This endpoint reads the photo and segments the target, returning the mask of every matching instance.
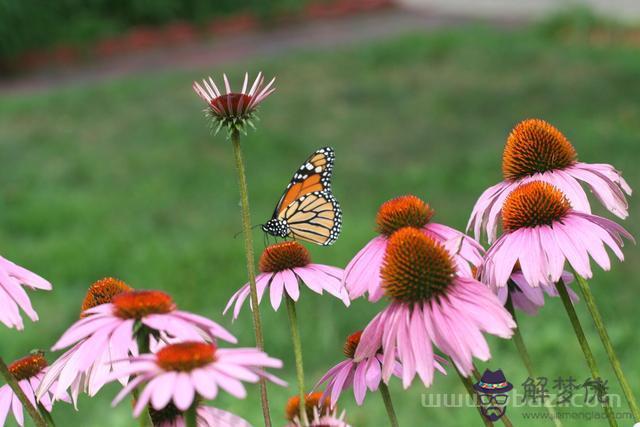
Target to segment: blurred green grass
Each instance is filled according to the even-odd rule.
[[[263,104],[259,129],[244,139],[254,223],[266,222],[282,189],[299,163],[315,148],[330,144],[338,152],[333,187],[344,211],[344,231],[338,242],[330,248],[312,248],[313,261],[342,266],[373,236],[373,218],[380,202],[408,192],[421,196],[437,210],[435,220],[462,229],[475,200],[484,189],[500,179],[500,156],[507,133],[517,121],[531,116],[547,119],[566,133],[585,162],[608,162],[622,170],[633,188],[639,185],[640,125],[640,59],[637,48],[620,46],[594,47],[584,40],[561,41],[540,27],[501,30],[474,26],[417,34],[331,51],[308,51],[221,69],[192,72],[165,72],[0,99],[1,255],[46,276],[55,285],[52,293],[30,293],[42,320],[20,332],[0,328],[0,351],[5,359],[17,358],[34,348],[48,348],[77,317],[82,296],[92,281],[111,274],[137,287],[170,291],[181,308],[206,315],[229,326],[244,346],[254,343],[247,309],[234,324],[220,314],[229,296],[245,281],[240,225],[231,148],[223,136],[212,137],[201,112],[202,105],[190,89],[191,81],[208,73],[239,75],[246,69],[278,76],[278,91]],[[380,307],[358,300],[347,310],[334,298],[304,291],[299,308],[308,385],[341,359],[344,336],[364,326]],[[640,251],[632,244],[625,249],[628,262],[614,264],[613,273],[596,272],[592,286],[636,394],[640,394],[637,348],[637,304]],[[534,319],[521,316],[523,332],[541,376],[587,378],[589,374],[560,303],[553,300]],[[438,378],[429,392],[417,382],[404,394],[396,381],[391,385],[401,425],[478,426],[477,414],[470,408],[422,408],[421,393],[463,393],[455,374]],[[118,388],[110,385],[94,399],[82,398],[78,414],[62,403],[54,412],[59,426],[133,426],[128,403],[111,410],[110,403]],[[292,353],[284,309],[274,313],[268,304],[261,305],[268,352],[286,361],[282,376],[295,385]],[[517,388],[527,378],[511,343],[491,338],[493,360],[479,367],[502,368]],[[341,400],[354,427],[386,425],[380,396],[369,394],[363,407],[356,407],[349,392]],[[237,412],[259,426],[261,417],[257,387],[250,387],[250,396],[242,402],[222,394],[215,405]],[[579,311],[612,392],[620,392],[582,304]],[[275,425],[284,424],[282,407],[294,390],[275,387],[269,388]],[[516,426],[539,426],[542,422],[522,419],[523,408],[508,409]],[[638,201],[631,199],[631,216],[624,224],[638,236]],[[565,426],[584,426],[585,420],[565,421]],[[255,230],[256,247],[262,249],[262,236]],[[596,419],[587,425],[605,425]]]

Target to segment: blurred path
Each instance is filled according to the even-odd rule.
[[[44,70],[11,80],[0,81],[0,93],[30,92],[44,89],[54,86],[73,85],[126,75],[162,71],[170,69],[193,69],[219,66],[223,64],[263,56],[273,57],[290,51],[317,47],[330,48],[422,29],[431,29],[460,24],[467,20],[461,18],[444,15],[395,9],[390,9],[361,15],[292,24],[283,27],[200,41],[185,45],[150,51],[146,51],[83,65],[77,65],[70,69]]]
[[[418,30],[428,30],[455,25],[479,19],[506,26],[533,19],[572,7],[585,6],[599,13],[627,21],[640,21],[640,0],[395,0],[400,7],[380,11],[323,20],[316,20],[284,25],[276,28],[196,41],[192,43],[139,52],[72,66],[68,68],[45,69],[7,80],[0,80],[0,93],[16,93],[36,91],[52,87],[79,84],[128,75],[178,69],[193,69],[218,67],[223,64],[264,56],[274,57],[291,51],[312,48],[331,48]]]
[[[396,0],[404,7],[418,11],[428,11],[434,13],[443,13],[463,17],[505,19],[528,19],[560,12],[572,8],[581,7],[588,8],[599,14],[621,20],[631,22],[640,20],[640,0]]]

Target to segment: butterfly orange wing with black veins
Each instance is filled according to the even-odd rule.
[[[341,226],[341,211],[338,203],[331,192],[331,178],[335,155],[333,149],[329,147],[324,147],[313,153],[296,172],[285,190],[276,207],[271,220],[263,226],[263,230],[273,235],[284,237],[291,237],[321,245],[329,245],[335,242],[340,232]]]

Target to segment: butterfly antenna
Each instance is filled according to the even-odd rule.
[[[251,231],[252,230],[258,227],[260,227],[264,224],[257,224],[252,227],[251,226]],[[234,235],[234,239],[238,237],[243,232],[242,230],[238,232]]]

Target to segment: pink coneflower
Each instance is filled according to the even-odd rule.
[[[37,408],[35,393],[47,370],[47,362],[42,352],[37,352],[16,361],[9,365],[9,371],[18,382],[18,384],[33,406]],[[0,388],[0,425],[4,427],[10,408],[16,421],[20,426],[24,426],[24,416],[22,403],[12,390],[9,385],[5,385]],[[53,400],[51,394],[46,392],[41,398],[39,402],[46,411],[51,412],[52,410]],[[59,399],[70,403],[70,397],[66,394]]]
[[[79,370],[75,361],[84,354],[90,354],[94,350],[92,341],[85,339],[77,343],[57,359],[49,368],[41,383],[37,393],[38,398],[51,390],[54,398],[66,395],[66,390],[70,388],[70,393],[75,405],[79,394],[82,390],[92,396],[96,394],[106,382],[107,375],[111,370],[110,360],[113,354],[109,352],[104,352],[99,360],[95,361],[85,369]],[[92,283],[81,305],[80,318],[86,317],[86,311],[102,304],[110,303],[114,296],[133,290],[127,284],[115,278],[108,277]],[[137,346],[133,345],[128,351],[137,351]],[[121,357],[126,357],[127,351],[123,350]],[[121,381],[126,384],[126,377]],[[112,345],[113,349],[117,349],[116,345]]]
[[[8,327],[22,330],[24,326],[20,311],[21,308],[32,321],[38,321],[38,316],[33,308],[26,292],[24,291],[23,286],[31,289],[52,290],[51,284],[41,277],[0,256],[0,321]]]
[[[264,85],[264,77],[260,71],[250,88],[248,86],[249,80],[246,72],[241,92],[233,92],[225,73],[223,77],[226,93],[219,90],[211,77],[202,80],[202,86],[197,82],[193,82],[193,89],[200,98],[207,103],[207,111],[210,115],[218,124],[216,131],[224,126],[231,130],[237,130],[244,131],[246,123],[253,127],[252,120],[258,105],[272,93],[275,89],[274,85],[275,77],[268,84]]]
[[[345,421],[346,412],[343,410],[339,416],[336,408],[332,411],[326,410],[324,413],[320,412],[318,408],[314,408],[313,413],[314,413],[313,417],[310,422],[309,427],[350,427],[352,426]],[[297,427],[302,427],[299,423]]]
[[[357,405],[362,405],[368,388],[371,392],[377,390],[382,379],[381,371],[382,357],[379,353],[364,359],[358,362],[353,361],[354,355],[363,331],[358,331],[348,337],[345,343],[343,351],[347,359],[339,363],[333,367],[319,380],[314,388],[317,388],[324,383],[327,383],[323,393],[323,398],[330,398],[330,407],[335,407],[342,392],[352,386]],[[396,362],[396,366],[393,370],[393,374],[400,379],[401,375],[401,365]]]
[[[304,405],[307,419],[311,420],[318,417],[316,416],[330,411],[330,399],[324,396],[322,392],[313,392],[305,395],[305,400]],[[300,395],[294,395],[288,399],[285,408],[285,416],[288,421],[285,427],[299,427],[303,425],[300,420],[301,416]]]
[[[501,302],[505,305],[508,297],[510,297],[514,308],[521,310],[529,315],[533,316],[537,315],[539,310],[545,304],[545,295],[552,297],[559,297],[556,287],[552,283],[535,286],[531,286],[526,280],[521,270],[517,269],[511,274],[507,287],[499,287],[491,286]],[[569,285],[574,279],[572,273],[564,272],[561,277],[566,286],[570,298],[575,304],[579,299],[576,293],[571,289]]]
[[[269,246],[263,251],[259,265],[261,273],[256,277],[257,294],[259,303],[268,287],[269,289],[271,304],[274,310],[278,309],[285,294],[295,301],[299,300],[300,292],[300,282],[316,293],[321,294],[325,291],[342,300],[347,307],[350,303],[348,295],[341,282],[343,269],[325,265],[311,263],[309,251],[302,245],[294,241],[288,241]],[[225,314],[234,303],[233,318],[236,319],[243,304],[250,293],[250,288],[248,283],[242,287],[230,298],[224,311]]]
[[[139,386],[143,387],[134,407],[134,416],[138,416],[149,403],[154,410],[164,409],[171,401],[179,411],[185,411],[190,408],[196,398],[213,399],[218,395],[218,390],[223,389],[235,397],[244,398],[247,394],[242,382],[257,383],[262,376],[282,386],[287,384],[262,369],[264,368],[281,368],[282,362],[255,348],[220,349],[215,344],[195,341],[168,345],[158,350],[156,354],[145,354],[130,358],[128,366],[116,368],[110,379],[136,375],[113,400],[114,405],[121,401],[125,396]]]
[[[164,292],[141,290],[119,292],[126,285],[112,282],[116,279],[106,279],[110,282],[103,288],[99,287],[92,292],[88,303],[104,300],[110,293],[118,293],[110,296],[110,302],[88,308],[82,312],[82,318],[69,328],[51,350],[56,351],[74,345],[74,347],[64,354],[53,364],[37,396],[49,389],[55,379],[59,382],[53,395],[58,396],[70,386],[74,400],[80,391],[85,391],[92,396],[105,384],[110,373],[116,366],[127,362],[112,362],[126,359],[129,354],[138,354],[138,347],[136,329],[138,325],[150,335],[157,334],[160,339],[165,337],[187,340],[208,340],[213,341],[217,338],[236,343],[235,337],[218,324],[202,316],[178,310],[170,296]],[[127,378],[122,376],[121,381],[126,384]],[[99,298],[99,292],[103,292],[104,296]]]
[[[244,419],[234,414],[214,407],[199,405],[196,411],[197,418],[196,421],[198,427],[251,427],[251,425]],[[179,410],[173,403],[169,403],[166,407],[158,411],[150,407],[149,412],[154,427],[186,427],[186,422],[184,416],[184,412]]]
[[[324,390],[323,397],[329,397],[331,401],[331,407],[335,407],[342,392],[347,389],[353,387],[354,395],[357,404],[362,406],[367,390],[374,391],[378,390],[379,385],[382,380],[382,367],[383,355],[380,353],[365,358],[358,362],[354,361],[354,355],[360,341],[362,330],[348,336],[343,348],[343,351],[347,359],[332,367],[318,382],[314,388],[318,388],[322,384],[326,382],[327,384]],[[440,363],[445,361],[436,355],[434,361],[436,369],[446,375],[446,372]],[[392,374],[398,378],[402,378],[402,367],[400,363],[396,362]]]
[[[518,262],[524,278],[531,287],[552,285],[562,278],[565,261],[582,277],[590,278],[592,274],[590,263],[590,256],[605,270],[610,270],[610,260],[604,245],[608,246],[622,261],[623,236],[633,242],[633,237],[623,228],[614,222],[604,218],[572,210],[570,203],[560,190],[545,182],[533,181],[517,187],[506,199],[502,208],[502,225],[505,232],[491,247],[487,252],[481,274],[482,281],[498,288],[506,286],[514,268]]]
[[[445,246],[453,255],[459,274],[471,276],[472,272],[469,263],[474,266],[478,266],[482,261],[483,249],[475,240],[452,228],[431,221],[434,211],[423,201],[414,195],[406,195],[388,201],[381,205],[376,218],[377,230],[380,235],[371,240],[349,263],[345,269],[344,282],[350,297],[354,299],[368,293],[368,299],[373,302],[377,301],[385,294],[381,286],[380,271],[390,236],[398,230],[404,227],[414,227]]]
[[[309,424],[302,424],[298,418],[286,425],[286,427],[351,427],[345,420],[346,412],[343,410],[339,416],[336,408],[332,411],[326,409],[323,413],[318,407],[313,407],[313,416],[310,420]]]
[[[483,332],[510,339],[516,326],[511,316],[490,289],[472,277],[459,274],[459,268],[452,255],[444,246],[418,229],[407,227],[397,231],[390,237],[380,274],[384,293],[392,302],[371,321],[364,331],[355,353],[355,361],[361,361],[378,353],[383,352],[382,377],[386,383],[392,374],[397,360],[402,364],[402,383],[406,388],[417,374],[427,388],[432,383],[436,358],[432,346],[432,342],[443,353],[450,356],[458,369],[466,377],[473,371],[473,357],[486,361],[491,357]]]
[[[577,154],[573,146],[559,130],[545,121],[537,119],[528,119],[515,126],[509,136],[504,150],[502,167],[504,180],[484,191],[474,206],[467,229],[473,228],[475,236],[478,240],[484,227],[490,244],[495,240],[497,233],[497,225],[505,199],[518,185],[535,180],[547,182],[561,190],[566,196],[572,207],[578,212],[591,213],[590,203],[582,184],[586,184],[596,197],[609,211],[623,219],[628,216],[628,205],[624,193],[631,195],[632,190],[619,172],[607,164],[590,164],[577,161]]]
[[[333,411],[330,407],[330,402],[329,398],[324,396],[322,392],[316,392],[305,395],[305,404],[306,418],[311,421],[307,424],[303,424],[300,419],[300,395],[292,396],[288,401],[285,408],[285,414],[288,421],[285,427],[350,427],[345,420],[345,411],[338,415],[338,408],[334,406]]]

